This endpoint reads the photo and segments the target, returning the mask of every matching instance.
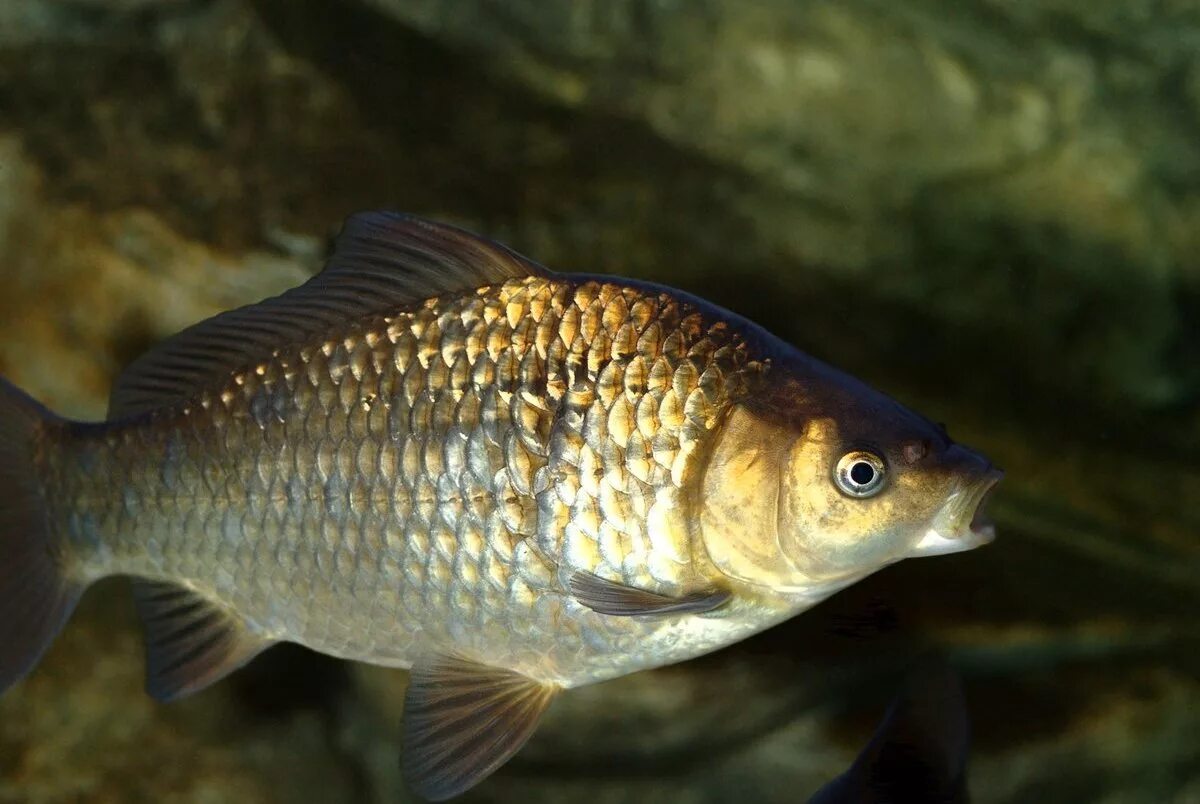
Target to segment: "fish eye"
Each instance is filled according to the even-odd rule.
[[[871,452],[857,450],[848,453],[839,460],[834,475],[835,480],[840,490],[852,497],[863,498],[872,496],[882,489],[886,474],[886,465],[881,457]]]

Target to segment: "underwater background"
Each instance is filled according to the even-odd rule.
[[[990,507],[1000,534],[986,549],[886,568],[787,624],[700,660],[573,692],[558,701],[527,748],[463,801],[801,802],[852,762],[916,657],[942,652],[962,677],[972,726],[970,785],[973,802],[1200,802],[1200,4],[1186,0],[453,0],[0,0],[0,373],[65,415],[101,419],[113,377],[146,347],[199,319],[292,287],[317,270],[346,214],[387,207],[452,222],[496,238],[557,270],[613,273],[666,282],[726,306],[937,419],[1008,471]],[[125,581],[94,588],[38,670],[0,700],[0,802],[405,802],[397,752],[405,673],[353,665],[284,645],[192,700],[161,706],[144,694],[141,638]]]

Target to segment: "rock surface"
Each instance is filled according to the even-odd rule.
[[[598,801],[796,801],[844,768],[872,728],[913,655],[945,650],[963,673],[974,727],[971,786],[976,801],[1190,802],[1200,796],[1200,633],[1195,618],[1200,579],[1200,441],[1196,351],[1200,344],[1200,143],[1200,19],[1186,2],[838,2],[599,0],[578,3],[278,0],[0,0],[0,372],[66,415],[101,417],[111,378],[146,346],[200,318],[290,287],[317,268],[340,219],[353,210],[387,205],[458,222],[500,238],[553,267],[663,279],[719,301],[944,420],[1010,471],[995,507],[1002,537],[986,551],[892,567],[795,621],[711,658],[566,695],[529,749],[474,799],[548,801],[585,792]],[[402,674],[348,666],[294,649],[276,649],[197,699],[163,707],[142,695],[139,638],[121,582],[96,589],[38,671],[0,701],[0,801],[404,801],[396,754]]]
[[[572,3],[405,0],[371,0],[389,15],[483,60],[496,71],[565,109],[609,113],[639,122],[667,142],[747,181],[722,193],[722,213],[746,220],[753,236],[737,245],[749,263],[790,289],[802,288],[813,270],[856,286],[869,285],[868,295],[928,310],[940,321],[1012,341],[1057,363],[1030,377],[1024,364],[1011,367],[1023,378],[1128,404],[1151,406],[1196,401],[1200,374],[1185,356],[1194,350],[1198,262],[1194,248],[1200,147],[1194,136],[1200,110],[1194,44],[1200,40],[1200,21],[1190,4],[1029,2],[806,2],[711,0],[686,4],[648,0],[588,0]]]

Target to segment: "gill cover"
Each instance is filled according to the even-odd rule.
[[[793,428],[784,424],[771,422],[741,405],[732,409],[718,434],[705,474],[701,494],[700,528],[705,549],[714,565],[726,576],[753,585],[780,588],[793,585],[797,570],[780,541],[779,513],[781,485],[780,481],[796,438]]]

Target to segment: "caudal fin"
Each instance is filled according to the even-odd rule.
[[[63,546],[49,530],[42,493],[34,462],[44,426],[53,420],[48,411],[10,384],[0,379],[0,693],[29,673],[67,620],[82,591],[81,585],[69,579],[63,572]]]

